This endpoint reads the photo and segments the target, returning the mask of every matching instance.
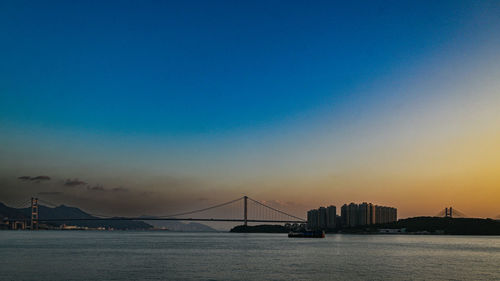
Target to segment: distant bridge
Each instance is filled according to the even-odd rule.
[[[205,208],[179,213],[157,216],[123,217],[114,217],[90,214],[91,218],[74,217],[54,218],[44,217],[39,213],[39,198],[31,198],[31,229],[37,229],[40,222],[92,221],[164,221],[191,221],[214,222],[242,222],[245,226],[249,223],[306,223],[305,219],[290,214],[267,205],[247,196],[244,196],[239,198]],[[40,199],[40,202],[45,204],[55,206],[55,205]],[[198,217],[192,217],[195,213]],[[219,214],[224,213],[224,215]]]
[[[450,206],[443,209],[438,213],[434,216],[438,217],[457,218],[469,218],[471,217]]]
[[[455,208],[450,206],[443,209],[438,213],[434,216],[436,217],[455,218],[476,218],[478,217],[470,216],[460,211]],[[491,218],[500,221],[500,215],[493,217]]]

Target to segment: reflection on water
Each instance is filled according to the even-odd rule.
[[[328,235],[326,239],[290,239],[284,234],[191,233],[145,232],[40,231],[36,232],[0,231],[0,250],[2,254],[0,265],[0,280],[223,280],[500,280],[500,237],[377,235]]]

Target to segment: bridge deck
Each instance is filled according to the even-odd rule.
[[[37,220],[40,222],[45,222],[78,221],[98,221],[107,220],[120,221],[129,220],[152,221],[200,221],[211,222],[209,221],[216,222],[245,222],[244,219],[223,219],[211,218],[207,219],[203,218],[141,218],[116,217],[112,218],[73,218],[45,219],[41,218]],[[246,221],[249,222],[275,223],[306,223],[305,221],[291,220],[263,220],[247,219]]]

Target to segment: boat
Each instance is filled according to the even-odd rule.
[[[289,238],[325,238],[325,232],[323,231],[305,231],[303,232],[290,232],[288,235]]]

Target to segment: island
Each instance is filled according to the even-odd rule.
[[[282,225],[259,225],[251,226],[239,225],[235,227],[233,227],[230,231],[230,232],[241,233],[288,233],[290,230],[286,227]]]

